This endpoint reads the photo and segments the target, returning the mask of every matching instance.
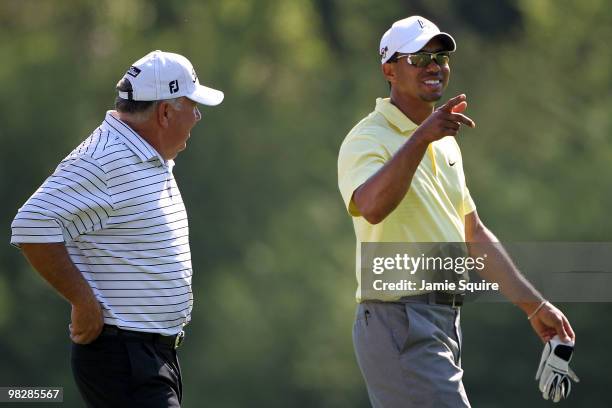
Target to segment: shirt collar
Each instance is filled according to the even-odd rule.
[[[398,129],[403,133],[409,131],[416,129],[418,126],[411,121],[401,110],[391,103],[390,98],[377,98],[375,110],[385,117],[387,121]]]
[[[143,162],[148,161],[156,157],[164,164],[168,164],[152,146],[128,125],[113,115],[116,111],[107,111],[103,124],[107,129],[116,133],[121,137],[128,148],[140,158]]]

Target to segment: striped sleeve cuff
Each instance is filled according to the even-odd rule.
[[[18,215],[13,222],[11,227],[12,229],[11,244],[17,247],[19,247],[21,243],[54,243],[65,242],[61,226],[56,220],[50,219],[43,219],[25,218]]]
[[[11,243],[15,245],[26,242],[70,242],[75,240],[78,236],[102,229],[112,211],[112,199],[108,193],[105,181],[106,177],[104,172],[95,160],[87,156],[68,156],[58,167],[55,171],[19,210],[13,222]]]

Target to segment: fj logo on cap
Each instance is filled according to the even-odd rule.
[[[198,79],[197,75],[195,71],[196,70],[192,68],[192,82],[195,84]]]
[[[134,66],[131,66],[129,70],[125,73],[135,78],[136,77],[140,74],[141,71],[142,70]]]
[[[424,29],[425,28],[425,24],[422,20],[418,19],[417,20],[418,24],[420,25],[421,29]]]
[[[169,83],[169,89],[171,94],[173,94],[179,91],[179,87],[178,80],[174,80],[170,82]]]

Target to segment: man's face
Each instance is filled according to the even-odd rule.
[[[442,96],[444,91],[447,87],[450,73],[450,68],[448,64],[441,66],[433,60],[425,67],[420,68],[408,63],[407,59],[404,57],[393,63],[395,71],[395,78],[391,81],[392,87],[404,97],[412,98],[427,102],[434,102],[439,100]],[[442,42],[436,38],[432,38],[419,52],[434,53],[445,50]]]
[[[173,114],[170,119],[167,133],[164,137],[164,141],[167,149],[171,154],[173,160],[180,151],[185,150],[187,140],[190,136],[190,131],[201,118],[201,114],[197,107],[197,103],[185,97],[180,97],[180,109],[175,109],[171,104],[169,108],[173,110]]]

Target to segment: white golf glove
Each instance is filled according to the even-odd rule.
[[[554,336],[550,341],[545,344],[535,379],[539,381],[539,388],[545,400],[551,399],[554,402],[558,402],[563,398],[567,398],[571,390],[571,383],[570,378],[577,383],[580,380],[569,366],[570,361],[574,350],[574,342],[562,342],[558,336]]]

